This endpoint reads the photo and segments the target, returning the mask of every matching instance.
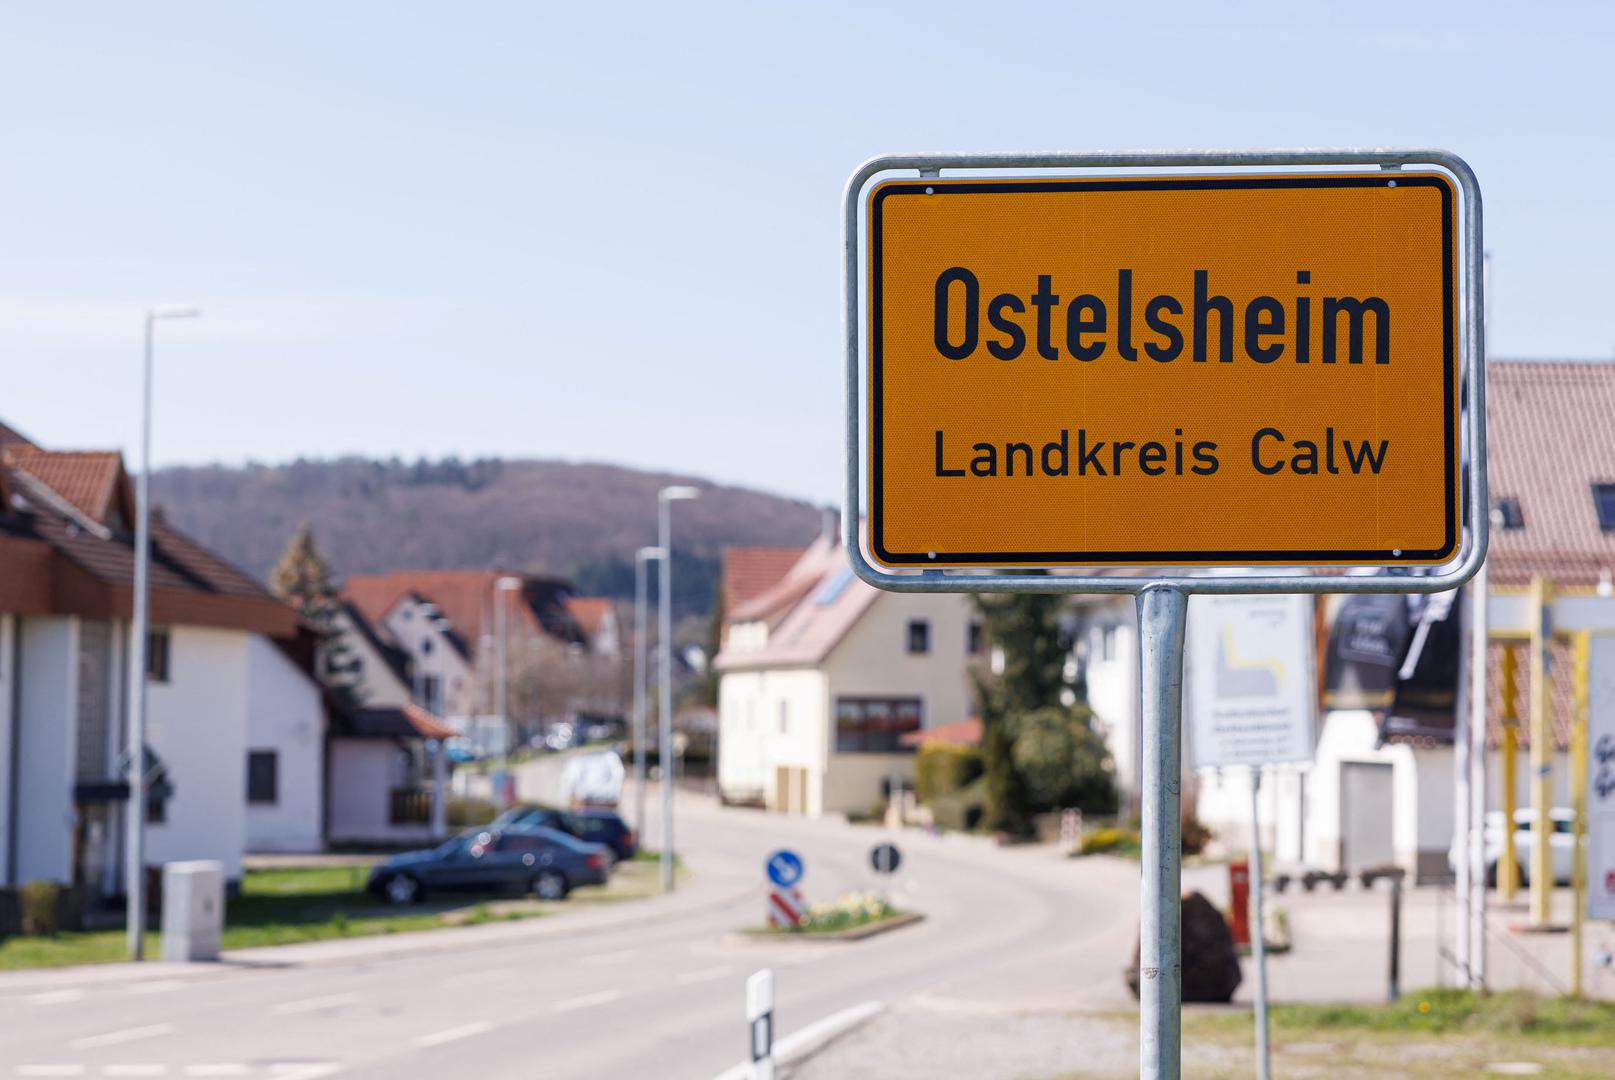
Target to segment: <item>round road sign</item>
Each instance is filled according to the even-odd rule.
[[[870,861],[873,868],[878,874],[890,874],[895,872],[901,864],[901,856],[899,850],[894,844],[884,843],[874,847],[870,853]]]
[[[787,849],[782,849],[770,854],[765,865],[769,880],[777,887],[788,888],[799,882],[803,874],[803,862],[797,854]]]

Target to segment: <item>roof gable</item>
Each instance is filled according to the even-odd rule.
[[[1549,577],[1560,585],[1596,585],[1601,573],[1615,569],[1615,532],[1601,529],[1593,497],[1593,485],[1615,481],[1615,362],[1495,362],[1488,364],[1488,489],[1493,507],[1505,500],[1516,500],[1522,521],[1520,528],[1493,527],[1488,561],[1493,584],[1524,584],[1537,574]]]

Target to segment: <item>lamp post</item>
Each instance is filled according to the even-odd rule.
[[[662,833],[660,864],[662,892],[671,892],[673,888],[673,862],[672,779],[670,761],[672,734],[672,650],[671,585],[672,581],[671,504],[676,501],[692,500],[699,496],[699,490],[689,486],[667,486],[659,491],[659,546],[662,551],[662,564],[659,582],[660,713],[659,718],[659,757]]]
[[[637,550],[635,563],[634,688],[633,738],[636,813],[634,827],[640,842],[644,842],[646,818],[646,683],[648,660],[647,562],[664,560],[665,552],[661,547],[646,546]]]
[[[522,579],[507,575],[499,578],[496,583],[496,618],[498,643],[496,681],[496,707],[505,740],[506,769],[509,769],[509,757],[515,747],[512,728],[508,715],[508,680],[509,594],[522,588]],[[497,797],[503,801],[502,794]]]
[[[195,307],[163,306],[145,311],[140,472],[137,479],[132,623],[129,642],[127,772],[129,800],[126,818],[126,912],[128,945],[131,961],[142,961],[146,902],[144,867],[145,785],[145,729],[147,642],[149,630],[149,555],[150,543],[149,496],[152,392],[155,324],[159,319],[196,318],[201,312]]]

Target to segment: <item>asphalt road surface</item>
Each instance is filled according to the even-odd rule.
[[[857,943],[765,942],[742,934],[763,919],[762,865],[768,851],[789,845],[806,860],[802,889],[810,901],[877,884],[866,857],[882,830],[717,808],[706,800],[680,795],[678,838],[694,876],[678,895],[537,920],[375,940],[257,950],[250,960],[187,969],[119,967],[0,977],[0,1077],[316,1077],[711,1078],[745,1056],[744,981],[762,966],[777,971],[776,1031],[782,1036],[867,1002],[922,999],[934,1007],[1035,1009],[1129,1006],[1120,976],[1136,933],[1136,867],[1108,860],[1063,860],[1047,849],[998,849],[976,838],[903,835],[903,866],[892,887],[899,905],[924,913],[924,922]]]

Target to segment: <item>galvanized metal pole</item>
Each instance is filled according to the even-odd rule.
[[[1471,889],[1467,901],[1471,906],[1470,929],[1470,959],[1471,989],[1482,992],[1486,989],[1486,905],[1487,893],[1484,842],[1484,826],[1487,798],[1487,728],[1489,661],[1488,639],[1489,621],[1487,608],[1489,592],[1487,566],[1483,563],[1472,584],[1471,632],[1470,747],[1471,764],[1469,832],[1467,839]]]
[[[1590,666],[1590,631],[1577,632],[1573,640],[1573,699],[1571,723],[1570,784],[1572,811],[1572,862],[1570,935],[1570,976],[1569,997],[1580,998],[1583,991],[1583,926],[1587,889],[1586,835],[1587,829],[1588,717]]]
[[[127,771],[129,792],[126,815],[126,928],[130,960],[142,961],[146,905],[144,865],[145,791],[144,762],[148,613],[150,433],[155,312],[147,312],[145,319],[143,376],[141,461],[136,486],[136,523],[132,621],[129,641]]]
[[[1532,616],[1530,647],[1530,734],[1529,761],[1531,772],[1530,790],[1532,809],[1531,829],[1532,847],[1529,874],[1530,919],[1532,927],[1545,928],[1552,922],[1552,897],[1554,881],[1551,846],[1546,840],[1554,834],[1551,816],[1553,753],[1550,713],[1551,703],[1552,587],[1546,578],[1539,576],[1532,581]]]
[[[1270,1080],[1270,1061],[1266,959],[1263,911],[1263,870],[1259,807],[1259,793],[1261,778],[1261,766],[1252,766],[1250,780],[1252,816],[1252,829],[1250,898],[1252,912],[1250,932],[1256,978],[1255,997],[1255,1016],[1257,1071],[1258,1080]]]
[[[1469,640],[1472,606],[1463,589],[1456,598],[1459,632],[1458,669],[1454,718],[1454,855],[1456,914],[1454,929],[1454,987],[1466,990],[1472,983],[1471,948],[1471,867],[1468,857],[1468,839],[1471,828],[1470,816],[1472,805],[1470,786],[1472,782],[1469,699],[1471,692],[1470,665],[1473,661],[1469,650],[1463,646]]]
[[[1181,771],[1180,736],[1183,657],[1188,595],[1181,587],[1152,584],[1139,591],[1137,602],[1140,649],[1142,743],[1144,747],[1142,777],[1142,860],[1140,962],[1141,1077],[1145,1080],[1179,1080],[1181,1064],[1181,978],[1180,833]]]

